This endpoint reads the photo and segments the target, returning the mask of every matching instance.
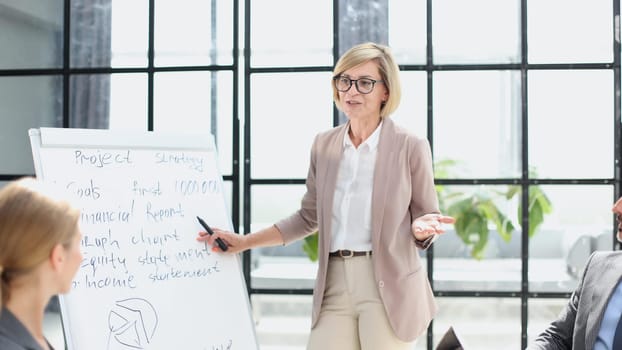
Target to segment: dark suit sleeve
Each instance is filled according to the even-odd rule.
[[[527,348],[528,350],[561,349],[572,349],[572,345],[575,323],[577,315],[577,311],[583,290],[582,290],[586,277],[590,270],[590,264],[595,254],[592,254],[588,260],[581,280],[577,288],[572,294],[565,308],[560,314],[557,320],[553,321],[545,331],[541,333],[531,345]]]

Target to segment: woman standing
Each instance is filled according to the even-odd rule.
[[[442,223],[453,223],[453,218],[439,214],[430,149],[427,140],[415,136],[395,124],[389,117],[397,108],[401,95],[398,67],[388,47],[373,43],[354,46],[341,57],[334,68],[333,91],[335,105],[348,117],[348,122],[318,135],[313,143],[305,193],[299,210],[292,215],[263,230],[243,236],[217,229],[212,237],[201,232],[198,239],[213,244],[216,237],[224,240],[229,247],[228,252],[234,253],[255,247],[286,244],[319,230],[319,264],[313,299],[312,328],[308,346],[309,350],[344,349],[410,349],[414,340],[425,330],[436,311],[434,297],[418,254],[418,248],[426,249],[443,230]]]
[[[81,236],[78,225],[79,212],[64,201],[55,196],[39,181],[29,178],[25,178],[6,185],[0,192],[0,289],[2,304],[0,311],[0,350],[48,350],[53,348],[45,338],[43,332],[43,319],[46,306],[53,295],[69,292],[72,280],[81,262],[80,242]]]

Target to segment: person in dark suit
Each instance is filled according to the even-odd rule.
[[[0,350],[52,350],[51,346],[43,335],[43,321],[45,309],[51,297],[56,294],[68,292],[82,259],[80,248],[81,235],[78,226],[79,212],[55,194],[41,182],[31,178],[24,178],[10,183],[0,190],[0,290],[2,303],[0,310]]]
[[[424,332],[436,311],[435,301],[426,273],[419,256],[419,249],[428,248],[436,236],[444,232],[443,224],[454,222],[453,218],[440,214],[434,182],[431,152],[428,141],[411,133],[395,124],[389,116],[396,110],[400,99],[399,69],[388,47],[374,43],[363,43],[353,47],[341,57],[334,68],[332,84],[334,104],[348,117],[347,123],[317,135],[313,143],[305,193],[299,211],[263,230],[243,236],[216,229],[212,237],[201,231],[198,239],[214,245],[214,240],[219,237],[229,245],[228,253],[235,253],[256,247],[287,244],[319,231],[318,268],[312,308],[312,328],[308,345],[308,350],[411,349],[413,340]]]
[[[599,251],[592,254],[586,264],[581,281],[571,296],[566,308],[562,311],[558,319],[551,323],[549,327],[527,348],[533,350],[555,349],[592,350],[615,350],[622,349],[622,322],[619,322],[622,314],[622,285],[621,281],[622,259],[622,251],[607,252]],[[615,202],[612,211],[617,215],[618,221],[617,239],[622,243],[622,197]]]

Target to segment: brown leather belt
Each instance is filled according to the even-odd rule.
[[[342,250],[337,250],[339,251],[331,252],[329,253],[329,257],[334,257],[349,258],[357,256],[370,256],[372,255],[372,251],[362,251]]]

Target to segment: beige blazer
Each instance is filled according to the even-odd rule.
[[[385,118],[379,140],[372,195],[372,241],[374,273],[379,292],[392,327],[398,337],[404,341],[412,341],[424,332],[436,311],[436,306],[430,285],[418,254],[418,248],[425,248],[416,243],[411,231],[411,223],[415,218],[427,213],[438,213],[438,202],[434,184],[432,160],[429,144],[426,139],[419,138],[399,127],[389,118]],[[310,163],[306,184],[307,191],[302,199],[300,209],[289,217],[276,223],[286,244],[319,230],[318,270],[314,290],[312,314],[312,328],[317,324],[325,287],[331,236],[331,217],[338,170],[343,151],[343,138],[349,127],[348,123],[317,135],[312,146]]]

